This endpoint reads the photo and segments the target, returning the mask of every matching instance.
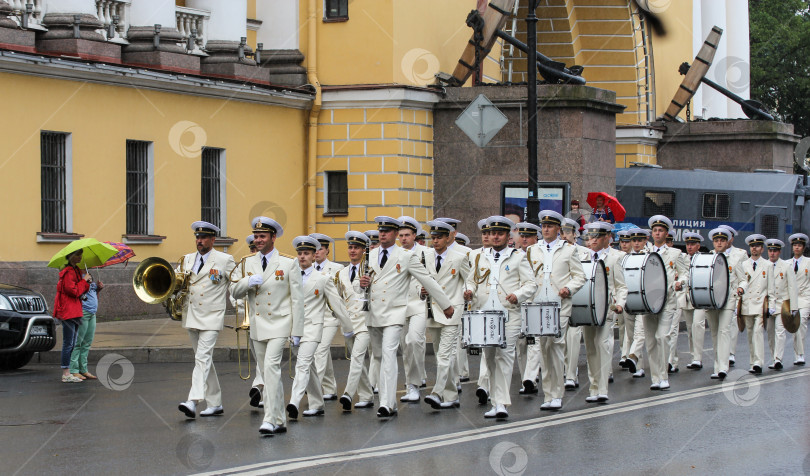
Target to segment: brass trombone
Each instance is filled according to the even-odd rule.
[[[244,314],[240,320],[239,311],[239,300],[236,300],[235,313],[235,326],[226,325],[226,327],[234,329],[236,333],[237,341],[237,348],[238,370],[239,377],[243,380],[247,380],[251,378],[251,368],[250,331],[250,324],[249,317],[250,313],[249,300],[249,295],[250,289],[243,300],[244,304]],[[240,335],[240,331],[244,331],[246,335],[246,339],[245,351],[247,355],[247,376],[243,375],[241,358],[242,350]],[[254,273],[248,273],[245,276],[245,260],[252,255],[247,255],[241,259],[239,264],[242,270],[241,277],[250,276]],[[232,280],[233,270],[229,276],[229,281],[233,283],[238,282],[238,280]],[[234,271],[238,268],[234,266]]]

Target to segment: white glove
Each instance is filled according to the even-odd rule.
[[[300,343],[301,337],[299,336],[292,336],[292,340],[293,346],[298,347]]]
[[[776,309],[772,308],[768,309],[769,315],[776,315]]]
[[[249,277],[249,286],[261,286],[263,283],[263,279],[261,275],[254,274]]]
[[[344,337],[347,338],[352,338],[354,336],[354,332],[352,331],[348,332],[343,333]]]

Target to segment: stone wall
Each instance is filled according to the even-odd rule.
[[[527,86],[492,86],[467,88],[448,88],[446,96],[436,105],[434,116],[434,215],[451,217],[463,220],[458,230],[468,235],[475,245],[481,240],[475,223],[481,218],[500,213],[501,182],[526,182],[528,175],[526,132],[528,117],[524,106],[521,133],[520,104],[526,105]],[[588,192],[601,191],[615,194],[616,114],[624,109],[617,104],[615,92],[584,86],[539,85],[538,90],[538,168],[540,181],[570,182],[572,198],[584,200]],[[509,122],[493,139],[489,147],[479,148],[455,125],[456,118],[478,94],[483,94],[508,117]]]
[[[793,170],[793,149],[800,138],[793,133],[793,125],[774,121],[750,120],[713,120],[684,123],[659,123],[667,128],[658,146],[657,164],[668,169],[682,169],[687,170],[697,168],[735,172],[751,172],[756,169],[779,169],[791,174]]]

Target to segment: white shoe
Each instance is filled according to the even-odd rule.
[[[594,395],[595,396],[592,396],[586,397],[585,401],[588,403],[595,403],[598,401],[598,397]]]
[[[736,361],[735,356],[734,354],[730,354],[729,357],[729,365],[732,366],[734,365]]]
[[[373,406],[373,402],[371,401],[360,401],[362,402],[357,402],[354,406],[354,408],[369,408]]]
[[[571,379],[566,379],[564,382],[564,388],[567,390],[575,389],[578,385],[578,384],[575,380]]]
[[[437,395],[431,393],[424,398],[425,403],[428,403],[432,408],[436,409],[441,408],[442,401],[441,400]]]
[[[645,373],[643,369],[638,369],[638,371],[632,374],[632,377],[635,378],[643,378],[645,375]]]
[[[661,390],[661,384],[660,382],[658,383],[654,383],[650,386],[650,390]]]
[[[207,416],[220,415],[224,413],[223,407],[220,405],[221,406],[209,407],[204,410],[200,412],[200,416],[204,417]]]
[[[272,435],[274,426],[272,423],[268,422],[263,422],[261,426],[260,425],[259,433],[263,435]]]
[[[662,380],[659,385],[660,389],[659,387],[660,390],[665,390],[670,388],[670,384],[669,384],[668,380]]]
[[[688,369],[697,370],[702,369],[703,366],[701,361],[695,360],[688,364],[687,367]]]
[[[420,401],[420,393],[418,388],[412,384],[408,384],[407,391],[405,395],[401,397],[400,401],[404,402],[408,402],[415,403]]]
[[[550,410],[558,410],[562,408],[562,399],[557,398],[551,400],[549,407]]]
[[[496,406],[493,406],[490,410],[484,413],[484,417],[487,418],[495,418],[497,414],[497,410]]]
[[[803,355],[799,355],[796,359],[795,358],[794,365],[805,365],[805,360]]]
[[[335,394],[330,393],[328,394],[324,394],[323,396],[323,400],[328,401],[333,401],[338,399],[338,396]]]
[[[540,407],[541,410],[549,410],[550,408],[551,403],[550,401],[548,402],[544,402]]]
[[[496,413],[495,417],[499,419],[503,419],[508,418],[508,413],[504,405],[502,404],[497,404],[496,407]]]
[[[609,399],[607,395],[605,395],[599,394],[601,395],[597,395],[597,401],[600,402],[607,402]]]
[[[458,408],[460,407],[460,403],[458,399],[451,401],[443,402],[440,404],[440,408]]]
[[[187,401],[179,404],[178,409],[185,414],[187,418],[192,419],[196,419],[196,405],[194,401]]]
[[[323,409],[309,409],[302,412],[302,415],[306,417],[317,416],[325,415],[323,414],[325,413]]]

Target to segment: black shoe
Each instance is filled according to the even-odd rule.
[[[539,393],[537,388],[532,380],[524,380],[523,383],[523,394],[535,394]]]
[[[326,401],[334,401],[338,399],[337,395],[335,394],[327,394],[323,395],[323,400]]]
[[[781,361],[776,361],[774,365],[774,369],[779,370],[781,370],[783,367],[783,365]]]
[[[352,411],[352,399],[347,395],[345,394],[341,396],[339,400],[343,408],[343,411],[348,412]]]
[[[668,373],[672,374],[673,373],[678,373],[679,371],[679,369],[677,367],[673,367],[672,364],[668,364]]]
[[[273,434],[278,434],[285,433],[288,431],[287,430],[286,426],[282,425],[275,425],[273,429]]]
[[[297,406],[291,403],[289,403],[286,407],[286,409],[288,413],[289,418],[293,419],[297,419],[299,411],[298,410]]]
[[[608,381],[609,383],[613,383],[614,382],[614,378],[613,374],[610,374],[609,377]]]
[[[722,372],[718,372],[718,379],[722,381],[723,380],[726,378],[727,374],[726,372],[720,371]]]
[[[761,366],[757,365],[754,365],[752,368],[754,374],[760,374],[762,373],[762,369]]]
[[[628,370],[631,374],[636,373],[637,369],[636,365],[638,365],[630,358],[628,358],[625,363],[625,365]]]
[[[619,362],[620,369],[621,368],[627,368],[627,359],[621,359]]]
[[[381,418],[391,417],[396,415],[397,414],[397,410],[392,410],[385,406],[381,406],[378,410],[377,412],[377,416]]]
[[[459,380],[462,383],[469,382],[470,380],[470,378],[465,376],[466,377],[460,377]]]
[[[250,406],[254,407],[258,407],[260,402],[262,401],[262,397],[261,390],[257,387],[252,387],[249,392],[250,402]]]
[[[482,388],[478,388],[476,392],[476,396],[478,397],[478,401],[480,405],[486,405],[489,398],[489,394],[486,390]]]

